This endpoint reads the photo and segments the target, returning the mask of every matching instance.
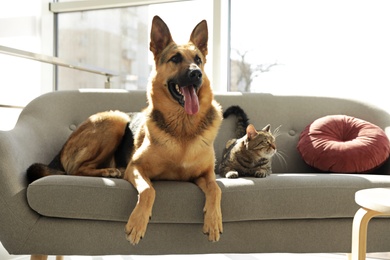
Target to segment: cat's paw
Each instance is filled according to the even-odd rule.
[[[260,171],[256,171],[254,175],[256,178],[265,178],[268,174],[269,176],[268,171],[264,170],[258,170]]]
[[[240,177],[239,176],[238,172],[236,171],[230,171],[226,173],[225,177],[228,178],[232,178],[230,179],[236,178]]]
[[[104,177],[121,178],[123,177],[123,171],[122,173],[119,169],[113,168],[109,168],[105,169],[105,170],[102,175]]]

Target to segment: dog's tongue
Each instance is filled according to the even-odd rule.
[[[185,87],[181,87],[181,91],[183,94],[185,98],[185,103],[184,107],[187,114],[192,115],[197,113],[199,109],[199,103],[197,95],[193,86],[189,86]]]

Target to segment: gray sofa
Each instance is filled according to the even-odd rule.
[[[82,121],[95,112],[116,109],[127,111],[138,111],[145,107],[145,91],[79,91],[53,92],[39,97],[31,102],[22,112],[16,126],[13,130],[0,133],[0,241],[10,254],[91,255],[235,253],[302,252],[350,252],[352,219],[359,206],[353,201],[356,190],[373,187],[390,187],[389,166],[387,162],[373,174],[321,173],[305,164],[296,148],[300,133],[312,121],[325,115],[344,114],[364,119],[385,129],[390,126],[390,115],[373,106],[353,101],[333,98],[289,96],[275,96],[267,94],[216,94],[216,99],[226,108],[231,105],[239,105],[246,110],[252,123],[259,129],[269,123],[274,127],[281,125],[281,134],[277,139],[278,149],[283,152],[286,163],[275,158],[273,166],[274,174],[264,179],[250,178],[229,179],[217,178],[222,191],[222,206],[224,231],[219,242],[210,243],[202,232],[204,195],[195,184],[185,182],[155,181],[156,197],[152,218],[145,237],[137,246],[130,245],[125,238],[124,226],[137,200],[137,192],[128,182],[118,179],[66,176],[53,176],[42,178],[28,185],[25,176],[26,167],[35,162],[48,163],[57,153],[69,135]],[[390,252],[390,219],[378,218],[369,223],[368,252]],[[232,137],[234,130],[234,117],[223,122],[215,144],[216,155],[219,162],[226,140]]]

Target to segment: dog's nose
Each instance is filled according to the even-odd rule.
[[[202,78],[202,71],[199,69],[192,69],[188,71],[190,72],[189,73],[188,75],[190,80],[194,81],[199,80]]]

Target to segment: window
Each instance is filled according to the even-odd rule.
[[[374,103],[390,111],[390,104],[382,91],[390,86],[390,38],[388,34],[390,21],[388,0],[193,0],[189,1],[159,0],[147,0],[150,5],[128,6],[139,1],[114,1],[127,6],[102,9],[94,8],[93,4],[110,6],[110,1],[90,0],[86,1],[60,0],[51,4],[83,5],[85,9],[75,10],[49,11],[47,7],[52,0],[21,0],[16,2],[11,1],[0,9],[0,45],[48,55],[56,55],[70,62],[108,69],[119,74],[111,79],[113,88],[132,89],[145,89],[153,62],[149,48],[150,23],[154,15],[160,15],[168,25],[176,42],[187,42],[191,31],[199,21],[206,19],[209,26],[209,53],[206,69],[215,91],[234,91],[263,92],[279,95],[310,95],[354,98]],[[2,114],[9,115],[10,106],[24,106],[33,98],[43,93],[53,90],[53,66],[0,54],[0,73],[2,79],[0,103]],[[59,90],[86,88],[104,88],[105,76],[58,67],[56,80]],[[56,48],[53,47],[53,30],[57,25]],[[53,22],[56,14],[58,23]]]
[[[202,20],[207,18],[210,34],[213,27],[212,18],[213,2],[208,0],[198,0],[196,1],[187,1],[131,7],[63,13],[58,14],[58,57],[68,60],[104,68],[114,71],[119,75],[112,78],[112,87],[130,90],[135,89],[145,89],[153,63],[153,59],[149,47],[150,24],[154,15],[159,15],[167,24],[175,41],[179,43],[188,42],[192,29]],[[58,90],[85,88],[104,88],[105,77],[64,68],[58,68]],[[209,54],[207,68],[209,72],[212,67],[212,55]],[[212,36],[209,45],[211,49],[212,43]]]
[[[0,53],[0,73],[1,79],[0,92],[0,130],[12,129],[23,107],[34,98],[45,92],[52,91],[53,87],[53,80],[52,76],[53,66]],[[45,23],[53,15],[45,8],[41,8],[44,2],[46,7],[48,4],[47,0],[21,0],[21,1],[9,1],[0,8],[0,46],[23,50],[25,51],[52,55],[52,24]]]
[[[390,110],[388,99],[382,92],[390,86],[390,38],[388,34],[390,21],[388,1],[382,0],[371,1],[367,0],[275,0],[271,1],[261,0],[231,0],[231,91],[265,92],[279,95],[306,95],[329,96],[358,99],[374,103]]]

